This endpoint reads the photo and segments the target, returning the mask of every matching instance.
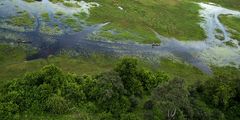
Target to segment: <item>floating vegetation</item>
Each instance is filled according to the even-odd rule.
[[[232,34],[230,35],[232,39],[238,40],[240,43],[240,30],[239,32],[235,30],[230,30],[228,31]]]
[[[43,21],[48,22],[50,21],[50,18],[48,13],[46,12],[44,13],[42,13],[41,16]]]
[[[10,23],[5,22],[1,22],[0,27],[1,28],[15,30],[21,32],[23,32],[27,30],[23,27],[15,26],[8,24]],[[32,29],[27,29],[30,30],[34,30]]]
[[[228,41],[224,43],[226,44],[225,45],[232,47],[236,47],[238,46],[234,43],[232,42],[234,41]]]
[[[228,30],[228,31],[231,35],[230,37],[233,39],[240,41],[240,27],[239,22],[240,24],[240,19],[239,17],[235,17],[230,15],[222,15],[219,17],[222,23],[226,26],[227,26]]]
[[[224,40],[224,36],[222,35],[215,35],[215,38],[222,41]]]
[[[82,19],[86,19],[88,16],[88,14],[84,12],[77,12],[79,13],[74,13],[73,16],[75,16],[77,18]]]
[[[2,31],[0,31],[0,39],[1,41],[0,42],[3,43],[10,43],[17,44],[18,37],[19,38],[25,39],[25,37],[16,33],[12,32]]]
[[[81,22],[77,20],[77,19],[70,16],[69,17],[65,17],[67,18],[61,20],[61,22],[65,24],[66,25],[68,26],[66,27],[70,27],[73,31],[77,32],[81,31],[82,27],[81,26]]]
[[[22,11],[24,12],[18,12],[18,15],[16,16],[11,17],[8,21],[8,24],[15,26],[26,27],[32,28],[34,25],[35,21],[34,17],[33,17],[26,11]]]
[[[35,2],[37,0],[25,0],[23,1],[30,2]]]
[[[59,18],[63,16],[65,13],[61,11],[57,11],[54,16],[55,18]]]
[[[47,26],[47,25],[43,23],[40,28],[40,32],[45,34],[52,35],[58,35],[63,34],[63,32],[59,27],[59,26],[55,24],[56,25],[49,27],[51,26]]]
[[[80,7],[78,4],[70,2],[64,2],[63,5],[67,7]]]
[[[64,2],[64,0],[48,0],[51,1],[53,3]]]
[[[216,32],[220,34],[223,34],[222,30],[218,29],[215,29]]]
[[[146,34],[141,34],[137,32],[130,29],[123,29],[119,28],[117,29],[113,27],[112,26],[110,22],[110,25],[107,25],[103,27],[100,31],[95,33],[91,35],[88,37],[94,40],[102,40],[119,41],[128,42],[145,43],[159,43],[160,41],[153,32],[149,30]]]

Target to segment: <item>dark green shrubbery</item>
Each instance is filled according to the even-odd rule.
[[[23,79],[17,79],[7,84],[3,90],[3,99],[0,100],[3,105],[17,106],[16,108],[8,112],[19,113],[26,111],[37,112],[43,112],[57,114],[62,114],[68,112],[71,106],[73,106],[74,102],[85,98],[85,94],[80,91],[82,90],[77,88],[73,85],[77,86],[77,82],[75,82],[75,76],[68,74],[64,74],[61,70],[54,66],[50,65],[43,68],[40,71],[26,74]],[[75,97],[68,98],[70,97],[73,93]],[[1,110],[5,112],[4,108]]]
[[[39,114],[48,114],[59,115],[75,113],[83,111],[79,119],[105,119],[138,120],[142,119],[151,120],[167,119],[171,120],[178,119],[206,120],[211,119],[235,119],[240,118],[240,77],[238,69],[228,68],[218,71],[214,77],[204,83],[200,81],[198,84],[194,85],[188,90],[183,79],[177,78],[170,80],[168,76],[160,72],[153,72],[140,67],[137,60],[132,58],[124,58],[116,67],[114,70],[96,75],[92,76],[85,75],[79,76],[70,73],[66,74],[60,69],[53,65],[47,66],[36,72],[28,73],[22,78],[14,80],[7,84],[1,89],[0,106],[0,119],[21,119],[21,115],[29,113],[38,115]]]
[[[224,119],[231,120],[240,119],[240,73],[239,69],[226,67],[227,68],[224,68],[218,69],[213,78],[210,79],[204,83],[193,86],[196,87],[191,90],[191,92],[193,101],[194,109],[194,117],[200,119],[208,118],[215,119]]]
[[[4,86],[2,93],[3,98],[1,100],[0,112],[2,119],[6,119],[10,116],[16,115],[18,113],[20,114],[24,112],[39,113],[64,114],[72,112],[92,104],[93,112],[110,113],[110,115],[116,118],[120,117],[122,113],[126,113],[138,105],[136,102],[137,97],[141,97],[155,87],[162,81],[169,79],[165,74],[156,74],[141,68],[137,65],[137,59],[125,58],[118,65],[114,71],[112,71],[94,76],[77,76],[73,74],[67,74],[63,73],[60,69],[53,65],[50,65],[45,67],[39,71],[26,74],[23,78],[14,80]],[[133,115],[123,115],[124,117]],[[106,114],[108,117],[110,116]]]

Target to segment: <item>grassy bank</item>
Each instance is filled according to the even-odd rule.
[[[6,45],[0,45],[0,68],[1,66],[0,73],[1,83],[7,80],[13,79],[14,78],[23,76],[26,72],[34,71],[39,69],[45,65],[54,64],[59,67],[63,68],[63,71],[73,72],[79,74],[95,74],[106,71],[110,70],[115,62],[113,61],[116,61],[112,58],[102,55],[93,55],[89,57],[85,57],[81,56],[77,57],[71,57],[67,55],[59,55],[50,57],[46,59],[39,59],[30,61],[26,61],[25,59],[27,55],[27,51],[24,49],[20,47],[13,47]]]
[[[24,60],[26,59],[27,51],[20,47],[12,47],[5,45],[0,45],[0,65],[2,69],[0,69],[0,73],[1,83],[14,78],[23,76],[27,72],[33,71],[37,70],[46,65],[53,64],[61,68],[66,72],[73,72],[79,75],[86,74],[95,74],[112,70],[118,59],[119,58],[114,58],[103,55],[95,54],[89,57],[80,56],[72,57],[66,54],[59,55],[55,56],[51,56],[46,59],[40,59],[29,61]],[[184,64],[180,62],[175,62],[171,60],[161,60],[160,64],[154,63],[150,63],[147,61],[141,60],[139,64],[140,65],[146,68],[151,69],[154,71],[158,71],[167,72],[170,76],[172,78],[176,77],[180,77],[184,78],[190,84],[194,83],[197,79],[196,78],[202,79],[206,79],[207,75],[204,74],[196,68],[190,65]]]
[[[190,85],[194,83],[199,80],[202,81],[203,81],[207,80],[210,76],[207,75],[203,73],[198,69],[194,67],[191,65],[185,64],[179,61],[173,61],[165,59],[166,60],[161,60],[160,63],[159,69],[167,73],[168,73],[169,77],[173,79],[173,78],[177,77],[184,78],[186,82],[187,85]]]

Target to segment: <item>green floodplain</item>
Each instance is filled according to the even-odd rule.
[[[109,56],[105,54],[94,53],[88,56],[80,55],[74,56],[68,51],[62,51],[56,55],[50,55],[45,58],[41,58],[28,61],[26,57],[33,54],[38,51],[28,45],[20,45],[10,44],[3,42],[0,47],[0,120],[7,120],[21,119],[28,120],[93,120],[235,120],[240,119],[240,71],[239,67],[210,65],[213,74],[207,74],[192,65],[177,59],[163,58],[153,62],[153,61],[130,55],[115,57]],[[233,10],[240,10],[240,4],[239,0],[84,0],[87,2],[97,2],[101,6],[91,8],[90,14],[79,12],[69,15],[64,10],[58,10],[52,15],[47,12],[43,12],[39,13],[40,19],[43,23],[40,27],[40,33],[50,35],[61,35],[69,29],[73,32],[80,32],[85,26],[108,22],[111,22],[102,28],[98,33],[90,37],[97,40],[102,38],[114,42],[127,42],[131,41],[142,44],[148,44],[161,42],[157,37],[155,32],[167,37],[174,38],[180,41],[203,41],[207,36],[199,24],[204,19],[198,14],[201,7],[193,2],[212,2]],[[13,26],[20,31],[30,31],[35,28],[36,24],[35,17],[26,11],[19,10],[16,15],[9,18],[5,21],[9,26]],[[240,18],[230,15],[220,15],[219,20],[226,27],[231,39],[240,41]],[[68,8],[79,8],[78,4],[62,0],[48,0],[54,4],[61,4]],[[240,44],[230,41],[225,43],[230,49],[235,48]],[[215,37],[219,39],[224,39],[221,30],[215,29],[221,35]],[[23,0],[31,4],[35,4],[36,0]],[[9,37],[4,32],[0,36]],[[62,23],[67,30],[63,29]]]

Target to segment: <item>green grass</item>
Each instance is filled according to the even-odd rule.
[[[32,27],[33,26],[35,21],[34,19],[35,18],[31,16],[28,12],[24,11],[22,12],[20,12],[19,15],[15,16],[9,19],[11,20],[7,21],[12,25],[17,26],[23,26]]]
[[[225,42],[226,45],[232,47],[237,47],[236,44],[235,45],[232,41],[229,41]]]
[[[206,37],[202,28],[198,24],[202,19],[198,16],[198,12],[200,8],[199,6],[193,3],[184,1],[171,0],[167,1],[143,0],[133,1],[128,0],[124,0],[116,2],[109,0],[102,0],[97,2],[102,6],[94,8],[89,12],[91,12],[90,17],[88,20],[92,23],[96,23],[111,22],[108,26],[106,26],[101,34],[103,36],[111,39],[116,40],[120,37],[124,36],[124,38],[129,38],[141,43],[151,43],[158,40],[153,32],[153,30],[157,32],[162,35],[169,37],[174,37],[181,40],[201,40]],[[105,32],[112,29],[116,29],[121,35],[110,34]],[[117,7],[120,6],[125,10],[121,10]],[[126,34],[129,32],[131,34]]]
[[[57,11],[54,16],[54,18],[58,19],[63,17],[65,14],[65,13],[61,11]]]
[[[222,30],[218,29],[215,29],[216,32],[220,34],[223,34]]]
[[[240,17],[238,18],[239,17],[234,17],[230,15],[222,15],[219,17],[221,22],[226,26],[227,26],[228,30],[231,34],[231,38],[235,39],[239,41],[240,41],[240,24],[239,26],[240,22]]]
[[[47,13],[42,13],[41,15],[42,19],[46,22],[49,22],[50,20],[49,14]]]
[[[25,0],[23,1],[30,2],[35,2],[37,0]]]
[[[58,35],[63,34],[63,32],[56,23],[54,26],[50,26],[52,27],[45,25],[47,24],[42,24],[40,28],[40,32],[45,34],[52,35]]]
[[[62,24],[63,23],[69,27],[73,29],[73,31],[77,31],[75,32],[81,31],[82,28],[78,20],[79,19],[74,18],[76,17],[69,16],[67,17],[66,17],[63,19],[61,19]]]
[[[63,0],[48,0],[54,3],[63,2],[65,1]]]
[[[47,59],[41,59],[30,61],[18,60],[20,61],[12,61],[8,63],[1,64],[0,77],[1,78],[0,82],[4,82],[6,80],[10,80],[14,78],[22,76],[27,72],[29,72],[37,70],[46,65],[53,64],[63,69],[63,71],[68,72],[73,72],[79,75],[86,74],[96,74],[102,72],[107,71],[113,68],[114,62],[115,61],[111,59],[100,55],[92,55],[92,56],[88,58],[79,56],[80,57],[73,58],[67,55],[60,55],[58,56],[50,57]]]
[[[160,43],[160,41],[158,38],[157,39],[155,34],[150,28],[146,29],[141,29],[141,26],[134,26],[134,29],[138,29],[138,31],[136,31],[130,28],[124,28],[126,29],[119,27],[115,27],[118,26],[113,24],[115,23],[110,23],[110,24],[102,28],[102,30],[95,36],[94,37],[98,38],[98,37],[102,38],[101,37],[108,39],[106,40],[117,41],[126,41],[124,42],[132,41],[140,43]]]
[[[50,64],[54,64],[61,68],[66,72],[73,72],[79,75],[84,74],[95,74],[107,71],[113,69],[118,59],[119,58],[113,58],[105,55],[93,54],[89,57],[77,56],[79,57],[70,57],[66,52],[60,55],[48,57],[47,59],[41,59],[30,61],[24,61],[27,54],[26,50],[21,47],[12,47],[5,45],[0,45],[0,67],[1,65],[0,74],[0,79],[1,77],[0,83],[6,80],[10,80],[14,78],[19,77],[23,75],[27,72],[33,71],[37,70],[46,65]],[[197,79],[205,79],[207,75],[204,74],[196,68],[190,65],[185,64],[168,60],[161,60],[160,66],[148,62],[144,60],[140,60],[140,65],[154,71],[162,71],[168,73],[172,77],[181,77],[186,79],[190,84]]]
[[[25,57],[26,57],[26,52],[20,47],[13,47],[6,45],[0,45],[0,65],[6,64],[10,64],[14,62],[23,62]]]
[[[86,19],[88,16],[88,14],[84,12],[77,12],[79,13],[75,13],[72,15],[80,19]]]
[[[31,113],[20,115],[18,115],[20,116],[15,118],[19,119],[30,120],[96,120],[100,119],[96,117],[96,114],[93,115],[93,114],[88,113],[84,111],[82,111],[77,113],[65,115],[60,115],[44,114],[40,114],[36,115]]]
[[[203,73],[203,72],[196,68],[191,65],[186,64],[182,63],[179,61],[177,61],[165,59],[166,60],[161,60],[159,68],[159,70],[161,70],[167,73],[168,73],[171,78],[179,77],[185,80],[187,85],[190,85],[194,83],[199,80],[202,81],[203,81],[207,80],[210,76]]]
[[[224,36],[222,35],[215,35],[215,39],[216,38],[220,40],[224,40]]]
[[[79,7],[77,4],[68,2],[63,2],[63,5],[67,7]]]

